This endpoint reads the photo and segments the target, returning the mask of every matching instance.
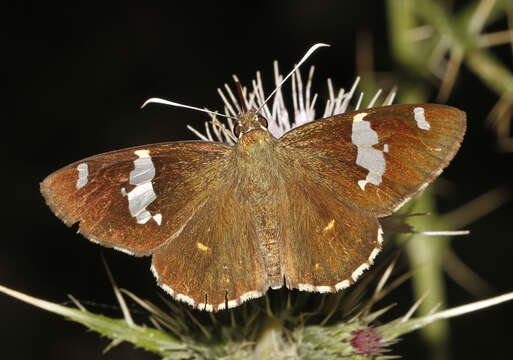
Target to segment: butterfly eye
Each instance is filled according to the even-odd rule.
[[[238,138],[240,136],[241,130],[241,126],[242,125],[238,124],[234,127],[234,135]]]
[[[258,118],[259,123],[265,128],[269,127],[268,126],[268,122],[264,117],[260,116]]]

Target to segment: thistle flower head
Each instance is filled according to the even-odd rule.
[[[182,359],[186,358],[205,359],[219,358],[228,359],[254,358],[265,359],[375,359],[385,358],[390,346],[405,334],[419,329],[435,321],[452,317],[475,311],[513,299],[512,293],[442,311],[435,309],[426,316],[412,317],[422,298],[403,316],[389,322],[377,325],[376,320],[394,305],[371,311],[378,301],[400,284],[407,280],[409,276],[400,276],[387,284],[396,261],[392,261],[374,287],[372,275],[364,278],[346,293],[317,296],[313,306],[307,306],[307,301],[312,299],[311,295],[288,291],[286,296],[268,296],[246,304],[240,308],[217,314],[192,311],[186,305],[163,298],[168,307],[158,306],[123,289],[119,289],[111,276],[112,285],[123,314],[121,319],[110,318],[91,312],[75,299],[71,298],[77,308],[62,305],[35,298],[0,285],[0,291],[28,303],[80,323],[112,340],[106,351],[125,340],[137,346],[160,355],[164,359]],[[149,312],[147,321],[133,318],[126,303],[125,296]]]
[[[355,353],[368,356],[374,356],[381,355],[384,351],[384,347],[383,338],[374,327],[368,327],[367,328],[355,330],[350,334],[353,336],[350,340],[351,345]]]
[[[251,90],[247,87],[242,87],[243,100],[248,108],[261,109],[261,115],[267,119],[269,132],[278,139],[289,130],[315,120],[316,116],[316,110],[317,94],[312,92],[312,83],[315,67],[311,66],[305,84],[299,69],[292,74],[291,85],[292,89],[290,98],[286,99],[280,86],[284,76],[279,71],[278,62],[274,61],[274,88],[278,87],[274,96],[270,101],[264,104],[266,98],[261,73],[257,70],[255,78],[251,82]],[[223,89],[217,89],[224,105],[224,114],[227,118],[227,126],[223,125],[214,114],[210,113],[211,121],[205,123],[205,129],[204,134],[188,125],[188,128],[199,138],[206,141],[221,141],[232,145],[237,141],[236,137],[230,136],[229,132],[234,133],[234,123],[231,118],[236,118],[243,108],[231,87],[226,83]],[[331,79],[327,80],[329,96],[323,107],[322,118],[336,115],[346,112],[350,107],[351,102],[355,97],[356,89],[360,79],[358,77],[349,90],[341,89],[335,92]],[[381,105],[390,105],[395,97],[395,90],[391,90]],[[375,106],[381,93],[380,89],[367,104],[367,108]],[[359,110],[362,104],[363,93],[360,93],[356,105],[350,110]],[[234,74],[234,81],[239,83],[239,78]],[[292,107],[288,106],[286,102],[292,102]],[[227,130],[223,131],[224,126]]]

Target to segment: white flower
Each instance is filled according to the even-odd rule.
[[[311,66],[305,86],[299,69],[292,76],[292,90],[291,99],[293,112],[289,113],[281,87],[277,89],[274,97],[263,106],[261,110],[262,115],[268,120],[268,129],[274,137],[279,138],[288,131],[316,119],[316,112],[315,108],[317,97],[316,93],[312,94],[311,86],[315,67]],[[329,98],[325,102],[322,118],[340,114],[348,111],[360,79],[358,76],[348,92],[341,88],[335,93],[331,80],[327,79],[329,94]],[[203,133],[190,126],[186,126],[197,136],[204,141],[218,141],[233,144],[238,140],[229,133],[222,130],[222,124],[215,115],[210,113],[212,121],[205,122],[205,132]],[[235,118],[243,109],[229,85],[225,84],[223,89],[217,89],[224,104],[224,113],[227,117],[227,127],[232,134],[235,122],[230,118]],[[249,108],[260,108],[266,98],[260,71],[256,71],[256,79],[251,81],[251,91],[246,87],[242,88],[245,102]],[[283,81],[283,75],[279,73],[278,62],[274,61],[274,82],[276,88]],[[385,99],[382,105],[391,105],[397,92],[391,90]],[[381,94],[380,89],[368,104],[367,108],[373,107]],[[351,110],[359,110],[364,94],[360,93],[357,103]],[[234,81],[239,82],[238,78],[234,74]]]

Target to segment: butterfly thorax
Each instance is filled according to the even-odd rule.
[[[236,192],[247,210],[251,211],[255,222],[260,251],[266,268],[271,287],[275,288],[283,286],[283,278],[280,265],[280,224],[279,220],[281,215],[279,202],[280,194],[285,194],[284,179],[279,170],[275,149],[277,140],[267,131],[259,129],[243,134],[235,146],[235,152],[239,181]]]

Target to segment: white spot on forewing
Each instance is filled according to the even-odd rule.
[[[389,145],[388,144],[384,144],[384,147],[383,152],[389,152]]]
[[[79,189],[83,187],[87,184],[88,180],[88,174],[89,176],[88,170],[88,166],[86,163],[82,163],[77,166],[78,173],[78,177],[76,185],[76,188]]]
[[[363,120],[368,113],[358,113],[353,118],[351,140],[354,145],[357,146],[357,153],[356,164],[368,170],[369,172],[364,180],[359,180],[358,184],[363,191],[368,182],[377,186],[382,183],[382,176],[385,172],[386,168],[386,164],[383,151],[374,148],[371,146],[378,143],[378,133],[372,129],[369,121]],[[388,151],[388,145],[385,143],[385,150]]]
[[[133,152],[140,158],[151,158],[149,150],[144,149],[142,150],[137,150]]]
[[[128,199],[129,203],[129,208],[131,216],[135,217],[142,213],[144,213],[147,206],[156,199],[156,195],[153,189],[151,182],[147,182],[136,186],[134,189],[127,194]],[[151,216],[148,212],[148,215],[151,219]]]
[[[141,184],[150,181],[154,178],[155,174],[155,169],[148,151],[135,151],[136,155],[141,156],[134,161],[135,168],[130,173],[130,184],[135,185]]]
[[[155,215],[154,214],[153,218],[155,222],[159,225],[161,225],[162,219],[162,215],[159,213]]]
[[[151,215],[149,211],[145,210],[135,216],[138,224],[144,224],[150,220],[152,216]]]
[[[361,113],[356,114],[353,118],[353,122],[357,122],[362,121],[365,117],[369,113],[363,112]]]
[[[382,182],[382,179],[381,174],[367,168],[370,171],[367,175],[365,180],[359,180],[358,183],[363,192],[365,189],[365,187],[367,183],[371,183],[377,186]],[[363,164],[357,162],[357,164],[363,166]],[[384,162],[384,157],[383,159],[383,164]]]
[[[413,110],[414,114],[414,118],[417,123],[417,127],[423,130],[429,130],[430,126],[429,122],[427,122],[425,117],[424,108],[420,107],[415,107]]]
[[[159,226],[162,220],[162,214],[157,214],[153,215],[145,208],[157,198],[153,188],[152,181],[155,176],[155,168],[151,159],[149,150],[138,150],[134,152],[139,158],[134,161],[134,169],[130,173],[130,177],[129,184],[136,185],[134,189],[127,193],[125,188],[121,188],[121,194],[128,197],[129,210],[132,217],[135,217],[138,224],[146,224],[152,217]]]

